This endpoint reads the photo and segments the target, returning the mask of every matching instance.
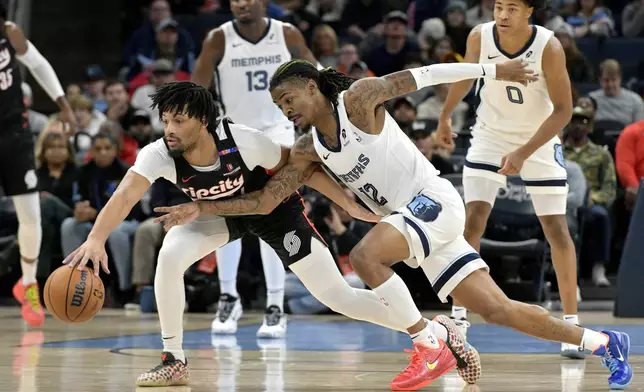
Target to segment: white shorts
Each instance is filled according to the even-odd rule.
[[[410,258],[404,262],[415,269],[421,266],[436,293],[442,302],[447,302],[447,297],[456,286],[471,273],[482,268],[489,269],[486,263],[482,260],[477,252],[467,243],[463,236],[465,213],[463,202],[458,192],[449,181],[438,177],[430,188],[418,194],[403,207],[396,210],[391,214],[385,217],[382,221],[392,225],[403,234],[409,246]]]
[[[292,123],[288,122],[289,123],[280,123],[268,128],[263,129],[264,134],[274,141],[285,146],[290,147],[294,144],[295,140],[295,131],[294,127]]]
[[[504,138],[502,131],[491,131],[476,123],[472,133],[471,145],[468,150],[463,171],[463,182],[465,202],[478,201],[484,201],[493,205],[498,188],[506,186],[507,180],[505,176],[498,173],[501,167],[502,157],[520,147],[521,143],[515,143]],[[540,148],[525,161],[520,174],[526,190],[531,196],[537,215],[565,214],[567,194],[568,190],[567,177],[561,142],[558,137],[554,137]],[[483,183],[482,179],[488,180]]]

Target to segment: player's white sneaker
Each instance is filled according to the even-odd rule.
[[[279,307],[274,305],[271,305],[266,309],[262,326],[259,329],[257,333],[257,338],[262,338],[281,339],[285,337],[287,326],[287,317]]]
[[[243,310],[240,299],[229,294],[224,293],[220,297],[218,305],[218,309],[215,318],[212,323],[211,330],[212,334],[234,334],[237,330],[237,322],[243,314]]]
[[[572,359],[585,359],[587,353],[583,349],[578,346],[566,343],[561,343],[561,356]]]
[[[463,338],[466,338],[468,329],[471,325],[465,318],[457,319],[453,317],[449,317],[454,323],[459,331],[463,336]]]

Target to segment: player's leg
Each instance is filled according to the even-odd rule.
[[[506,180],[505,176],[498,174],[502,156],[511,150],[510,146],[492,135],[480,134],[485,131],[477,125],[474,129],[474,137],[472,141],[472,145],[468,150],[465,165],[463,171],[463,193],[466,209],[466,221],[463,235],[469,244],[478,252],[480,251],[480,241],[485,231],[488,220],[500,187],[504,186]],[[467,319],[467,309],[454,298],[452,309],[452,318],[465,336],[470,325]]]
[[[577,312],[578,286],[577,263],[576,250],[568,226],[566,218],[567,188],[567,173],[564,166],[563,154],[557,138],[538,149],[525,163],[521,172],[521,176],[525,183],[527,192],[530,193],[535,211],[541,223],[546,238],[550,246],[564,314],[564,320],[574,324],[579,324]],[[584,352],[577,347],[563,344],[561,348],[561,354],[566,357],[573,358],[585,358]]]
[[[285,336],[287,327],[287,318],[283,311],[284,303],[285,270],[282,262],[279,257],[270,245],[260,239],[260,251],[265,279],[267,294],[267,299],[265,313],[263,322],[257,333],[257,337],[262,338],[282,338]]]
[[[42,236],[40,202],[39,193],[29,193],[12,197],[19,223],[18,234],[18,241],[20,250],[22,277],[14,286],[13,291],[14,296],[22,303],[21,313],[24,320],[31,326],[41,326],[44,321],[44,311],[40,301],[38,284],[36,278],[37,268]]]
[[[216,254],[217,258],[217,268],[220,285],[220,295],[217,312],[211,326],[212,333],[217,334],[234,334],[237,330],[237,323],[244,313],[237,289],[237,277],[242,249],[242,240],[238,239],[227,244],[217,250]]]
[[[456,298],[470,310],[482,316],[486,322],[508,327],[537,338],[579,346],[602,358],[602,362],[606,364],[610,371],[609,384],[612,389],[623,389],[629,384],[632,377],[632,370],[628,362],[630,340],[627,334],[613,331],[603,331],[599,332],[583,328],[577,325],[553,317],[542,307],[511,300],[500,290],[487,271],[480,269],[471,273],[454,288],[450,295]]]
[[[35,170],[34,149],[33,140],[29,128],[23,128],[22,124],[18,123],[5,130],[10,136],[3,138],[2,143],[7,152],[2,153],[7,154],[2,161],[2,184],[5,194],[12,197],[19,225],[17,236],[20,250],[21,260],[22,277],[13,288],[13,294],[22,305],[22,317],[30,326],[41,326],[44,321],[44,311],[41,304],[36,276],[42,237],[40,198],[37,192],[38,179]]]
[[[165,237],[159,254],[154,286],[163,344],[162,364],[139,376],[137,386],[158,386],[185,385],[189,379],[188,367],[182,345],[183,333],[183,315],[185,304],[184,272],[191,265],[211,252],[227,243],[230,237],[227,220],[220,217],[204,217],[182,226],[173,227]]]

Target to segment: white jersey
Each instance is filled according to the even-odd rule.
[[[526,87],[518,83],[491,79],[479,80],[480,105],[477,111],[477,123],[484,128],[510,135],[515,134],[516,138],[523,139],[530,138],[547,118],[552,114],[553,108],[542,69],[543,51],[554,32],[540,26],[533,26],[533,35],[523,49],[513,56],[501,49],[496,32],[495,22],[489,22],[481,25],[481,46],[479,63],[501,63],[516,58],[521,58],[528,62],[528,67],[539,77],[538,81],[531,83]]]
[[[291,55],[287,47],[283,31],[283,23],[273,19],[268,19],[268,25],[265,33],[258,42],[253,43],[242,37],[238,32],[236,24],[231,20],[221,26],[225,36],[225,52],[216,70],[217,93],[225,115],[236,123],[243,123],[253,128],[264,131],[281,123],[291,124],[273,102],[268,89],[270,80],[274,73],[280,65],[291,60]]]
[[[422,191],[430,186],[436,180],[439,173],[403,132],[392,117],[386,112],[382,132],[378,135],[367,134],[356,127],[349,121],[343,101],[345,91],[338,98],[337,114],[338,122],[338,147],[333,149],[326,146],[320,133],[313,128],[313,140],[314,146],[323,163],[350,189],[363,200],[374,213],[384,216],[399,208],[403,207]]]

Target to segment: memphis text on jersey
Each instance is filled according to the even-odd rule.
[[[200,189],[196,189],[193,187],[181,188],[184,193],[194,200],[203,199],[207,199],[212,200],[230,196],[243,189],[244,185],[244,178],[243,174],[238,177],[233,179],[229,178],[219,181],[219,183],[209,188]],[[191,178],[185,179],[181,178],[181,181],[186,182]]]
[[[231,59],[231,67],[235,68],[260,66],[270,64],[282,64],[282,55],[278,54],[279,55],[272,55],[253,57],[239,58],[235,58]]]
[[[364,172],[364,171],[370,162],[370,160],[365,154],[360,154],[358,158],[358,164],[351,169],[348,173],[339,175],[340,178],[346,183],[351,183],[358,180]]]

